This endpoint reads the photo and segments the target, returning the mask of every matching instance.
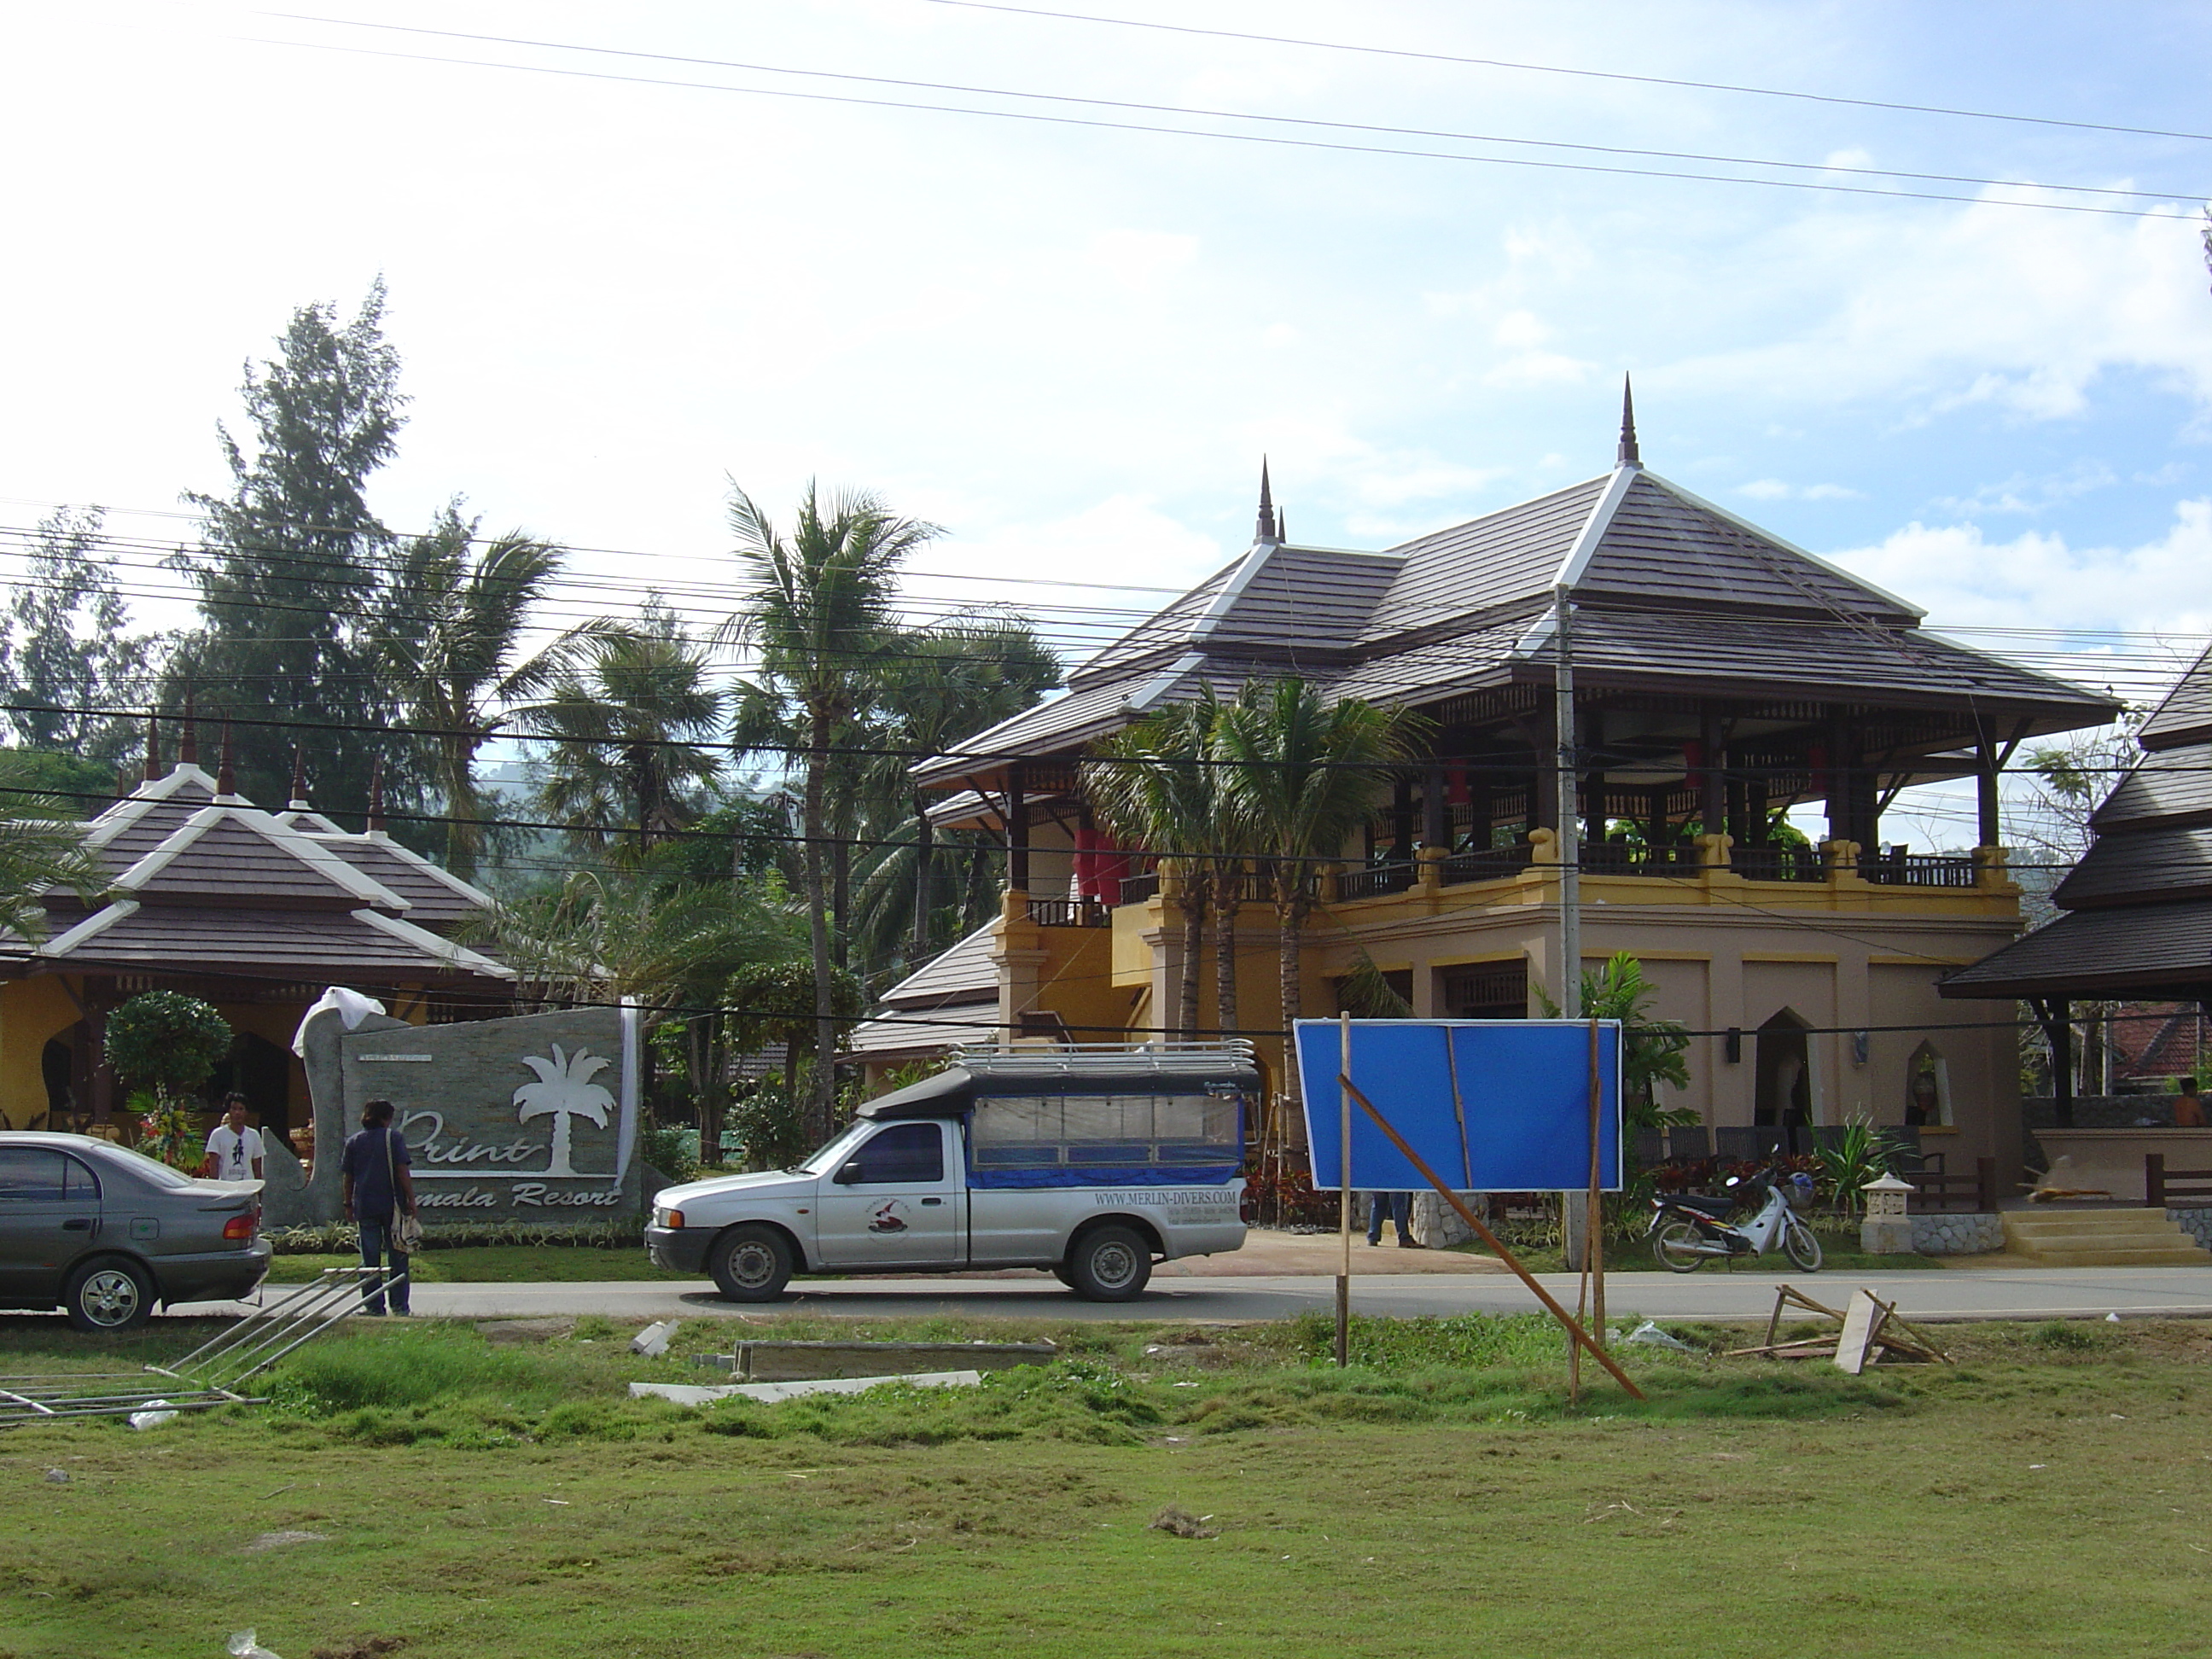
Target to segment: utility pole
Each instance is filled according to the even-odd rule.
[[[1562,1018],[1580,1018],[1580,977],[1579,830],[1577,794],[1579,761],[1571,653],[1570,587],[1561,582],[1553,591],[1556,750],[1553,776],[1557,856],[1559,861],[1559,968],[1555,975],[1555,1000]],[[1568,1271],[1580,1271],[1588,1259],[1589,1212],[1587,1194],[1571,1191],[1562,1195],[1562,1239]],[[1579,1363],[1571,1344],[1570,1367]]]

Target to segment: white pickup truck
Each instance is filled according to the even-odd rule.
[[[726,1298],[750,1303],[777,1298],[793,1273],[866,1273],[1030,1267],[1048,1268],[1080,1297],[1105,1301],[1129,1300],[1143,1291],[1155,1261],[1241,1248],[1244,1108],[1261,1085],[1249,1043],[965,1050],[944,1073],[862,1104],[852,1126],[796,1168],[700,1181],[659,1192],[645,1243],[651,1261],[668,1269],[709,1273]]]

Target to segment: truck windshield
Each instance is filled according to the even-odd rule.
[[[848,1127],[793,1168],[795,1173],[817,1176],[842,1165],[851,1146],[867,1131],[873,1127],[873,1124],[860,1122]]]

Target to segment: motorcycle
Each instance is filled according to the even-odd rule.
[[[1770,1167],[1745,1184],[1742,1177],[1729,1176],[1727,1188],[1746,1187],[1745,1192],[1711,1197],[1686,1194],[1659,1194],[1653,1198],[1654,1212],[1646,1231],[1657,1261],[1672,1272],[1694,1273],[1706,1260],[1759,1256],[1779,1246],[1796,1267],[1808,1273],[1820,1270],[1823,1255],[1818,1240],[1794,1206],[1811,1198],[1812,1179],[1801,1172],[1786,1176]],[[1755,1213],[1738,1224],[1726,1219],[1743,1199],[1763,1187],[1765,1199]]]

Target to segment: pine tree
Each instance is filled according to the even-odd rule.
[[[394,455],[404,400],[398,389],[399,358],[381,331],[386,289],[379,278],[349,323],[325,303],[296,309],[271,362],[247,364],[241,392],[253,436],[251,450],[218,427],[233,484],[228,495],[188,495],[204,516],[201,544],[174,561],[198,584],[203,628],[185,641],[172,663],[167,693],[173,699],[189,678],[202,718],[236,715],[240,790],[265,805],[284,800],[294,743],[306,744],[308,775],[319,808],[343,817],[366,806],[373,762],[384,759],[386,796],[410,794],[422,769],[418,747],[378,732],[401,713],[387,676],[377,672],[376,635],[409,625],[389,582],[392,538],[366,500],[369,477]]]
[[[102,554],[102,511],[96,507],[62,507],[39,524],[30,547],[25,578],[13,587],[0,620],[0,680],[13,707],[7,718],[18,741],[29,747],[63,752],[107,769],[139,746],[143,727],[129,718],[82,710],[125,710],[142,705],[151,691],[158,636],[128,634],[129,616]]]

